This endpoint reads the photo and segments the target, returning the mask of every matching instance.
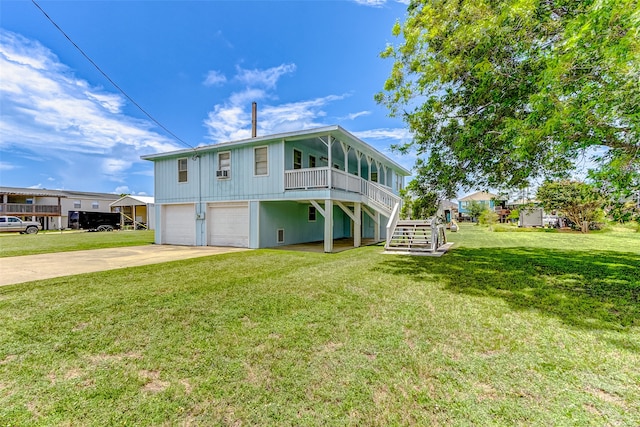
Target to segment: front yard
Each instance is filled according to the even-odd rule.
[[[0,233],[0,257],[5,257],[80,250],[84,250],[114,247],[134,246],[152,244],[154,240],[154,232],[145,230],[133,231],[96,232],[76,231],[51,231],[43,232],[33,235],[23,235],[16,233]]]
[[[526,425],[640,425],[640,233],[572,235],[557,233],[489,233],[477,227],[463,225],[461,232],[448,234],[456,248],[442,258],[382,255],[379,245],[329,255],[275,250],[260,250],[0,287],[0,425]]]

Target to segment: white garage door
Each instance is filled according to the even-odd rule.
[[[213,246],[248,247],[249,237],[249,222],[248,203],[230,203],[210,205],[208,215],[208,245]]]
[[[162,230],[162,243],[166,244],[185,245],[195,245],[195,208],[193,204],[186,204],[182,205],[167,205],[163,207]]]

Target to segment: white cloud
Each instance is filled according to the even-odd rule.
[[[119,113],[124,105],[124,101],[122,97],[114,94],[102,93],[94,93],[87,91],[85,94],[89,100],[93,100],[99,104],[109,112],[114,114]]]
[[[387,4],[387,0],[352,0],[356,3],[360,5],[379,8]],[[395,3],[399,3],[401,4],[408,5],[410,2],[410,0],[395,0]]]
[[[220,85],[226,82],[227,80],[224,74],[220,72],[215,70],[210,70],[212,71],[209,71],[203,83],[206,86],[215,86]]]
[[[123,186],[119,186],[115,188],[114,193],[117,194],[131,194],[131,191],[129,187],[125,185]]]
[[[294,72],[296,68],[295,64],[283,64],[264,70],[256,69],[250,70],[237,67],[237,72],[232,81],[242,84],[243,88],[231,94],[225,102],[216,105],[205,120],[204,124],[208,131],[208,138],[214,142],[222,142],[249,138],[251,134],[251,102],[264,101],[258,104],[258,118],[257,123],[258,133],[262,135],[310,128],[325,125],[318,119],[327,116],[323,108],[331,102],[343,99],[348,95],[332,95],[315,99],[277,105],[269,104],[269,100],[275,99],[275,89],[281,77]]]
[[[245,84],[250,87],[261,86],[270,89],[275,88],[279,79],[284,75],[295,72],[296,68],[296,64],[281,64],[280,66],[274,67],[264,70],[255,69],[251,70],[240,68],[242,67],[237,67],[237,72],[235,79],[240,82]]]
[[[362,112],[351,113],[344,117],[339,118],[339,120],[354,120],[359,117],[370,115],[372,113],[369,111],[360,111]]]
[[[125,171],[130,168],[131,162],[126,160],[115,158],[109,158],[102,161],[102,170],[107,174],[112,175],[116,175],[121,173]]]
[[[262,135],[313,128],[325,125],[319,118],[327,116],[323,108],[332,102],[343,99],[347,95],[330,95],[330,96],[292,103],[258,106],[258,118],[257,123],[258,133]],[[215,142],[222,142],[242,139],[250,137],[251,117],[250,105],[234,104],[230,102],[223,105],[216,105],[205,121],[205,125],[209,132],[209,138]]]
[[[16,169],[18,166],[14,164],[2,161],[0,161],[0,171],[6,171]]]
[[[251,88],[240,92],[233,93],[230,97],[228,102],[232,105],[240,105],[249,104],[254,101],[258,101],[267,98],[267,92],[261,89]]]
[[[355,132],[351,132],[357,137],[364,140],[369,139],[387,139],[394,140],[400,142],[408,142],[411,140],[412,136],[409,130],[405,128],[383,128],[379,129],[374,129],[363,131]]]
[[[386,0],[353,0],[356,2],[355,3],[366,6],[375,7],[379,7],[383,6],[386,2]]]
[[[32,156],[44,159],[57,168],[55,175],[68,175],[71,168],[77,177],[80,168],[93,176],[98,171],[108,174],[124,174],[132,165],[143,162],[138,157],[143,154],[173,150],[180,147],[170,139],[153,131],[151,122],[126,116],[121,112],[126,100],[121,96],[90,85],[87,81],[75,77],[70,69],[59,61],[51,51],[36,41],[29,40],[20,35],[0,29],[0,96],[2,100],[2,113],[0,117],[0,149],[19,151],[23,157]],[[86,154],[99,155],[112,161],[100,164],[100,160],[89,159]]]

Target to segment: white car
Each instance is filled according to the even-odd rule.
[[[12,216],[0,216],[0,232],[18,232],[22,234],[37,234],[42,228],[41,224],[36,221],[24,221],[16,217]]]

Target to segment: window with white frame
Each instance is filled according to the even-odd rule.
[[[80,208],[81,208],[81,201],[79,200],[75,200],[73,204],[73,207],[77,209]]]
[[[315,207],[313,206],[309,206],[308,209],[308,222],[316,222],[317,215],[317,211]]]
[[[218,153],[218,168],[216,174],[216,176],[220,179],[226,178],[230,178],[231,174],[231,153],[228,151]]]
[[[178,182],[180,183],[187,182],[188,180],[188,159],[186,158],[182,158],[178,159]]]
[[[99,209],[99,202],[97,201],[93,201],[92,204],[92,209]]]
[[[268,149],[265,145],[264,147],[256,147],[254,150],[254,175],[259,176],[263,176],[268,175]]]
[[[302,153],[300,150],[294,149],[293,152],[293,169],[301,169],[302,167]]]
[[[284,229],[277,229],[277,243],[279,243],[280,244],[285,242]]]

